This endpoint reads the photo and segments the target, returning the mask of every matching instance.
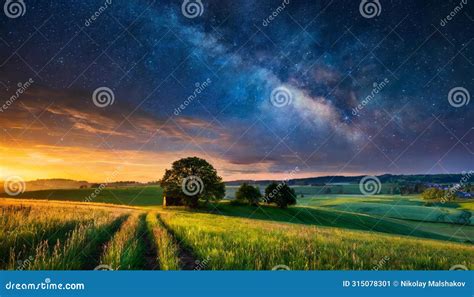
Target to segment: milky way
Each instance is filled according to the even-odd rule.
[[[451,173],[472,170],[474,145],[472,105],[467,102],[474,89],[473,19],[472,4],[461,1],[342,1],[230,1],[226,0],[178,1],[108,1],[25,1],[24,15],[13,18],[4,13],[0,17],[1,105],[15,94],[19,84],[32,79],[34,83],[0,114],[2,155],[12,146],[21,156],[21,150],[28,148],[26,155],[37,154],[51,157],[57,152],[79,149],[93,155],[97,164],[113,162],[102,154],[107,151],[121,152],[133,166],[130,171],[156,165],[157,176],[174,159],[191,154],[207,158],[215,164],[226,179],[243,178],[283,177],[296,168],[300,176],[339,174],[404,173]],[[106,87],[113,93],[113,103],[99,108],[92,99],[95,89]],[[153,180],[153,168],[129,178]],[[363,6],[364,2],[374,2],[376,11],[370,16]],[[68,167],[66,157],[62,157],[50,166]],[[186,10],[191,2],[198,11]],[[28,162],[25,156],[14,162]],[[79,175],[87,179],[87,169]]]

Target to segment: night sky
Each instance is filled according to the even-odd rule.
[[[273,1],[253,0],[152,1],[148,0],[102,1],[20,1],[11,1],[20,3],[23,15],[6,15],[6,5],[0,15],[0,106],[0,176],[19,175],[27,179],[60,177],[98,181],[105,179],[150,181],[159,179],[173,161],[186,156],[200,156],[214,164],[225,180],[249,178],[256,179],[334,175],[397,173],[458,173],[473,169],[474,137],[471,96],[474,91],[474,11],[471,3],[459,5],[463,1],[374,1],[375,13],[368,15],[360,1],[352,0],[327,1],[305,0]],[[104,90],[114,97],[93,97]],[[21,83],[25,90],[13,101]]]

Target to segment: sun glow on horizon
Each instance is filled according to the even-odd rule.
[[[125,150],[118,151],[76,147],[67,147],[36,145],[25,145],[25,147],[8,147],[0,144],[0,161],[2,165],[0,169],[0,178],[5,178],[11,176],[20,176],[25,180],[50,179],[63,179],[82,180],[90,182],[117,181],[126,181],[149,182],[161,179],[166,169],[171,167],[171,163],[180,158],[198,155],[194,152],[177,153],[173,152],[152,152]],[[200,156],[211,161],[225,181],[238,180],[283,180],[331,175],[326,172],[301,172],[297,171],[277,172],[270,172],[271,164],[267,163],[244,165],[246,166],[233,164],[220,159],[212,159],[208,156]],[[356,175],[349,172],[342,172],[337,175]],[[250,168],[255,172],[244,171]]]

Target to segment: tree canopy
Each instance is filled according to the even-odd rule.
[[[296,194],[295,190],[291,188],[285,183],[273,183],[269,184],[265,190],[265,201],[268,203],[275,203],[278,207],[282,208],[286,208],[290,205],[295,205],[297,201],[296,200]]]
[[[239,188],[236,193],[236,197],[237,201],[242,202],[244,202],[253,205],[258,205],[259,202],[262,197],[262,195],[259,189],[259,188],[253,186],[246,183],[243,183]]]
[[[171,169],[167,169],[161,181],[161,185],[163,189],[167,205],[185,205],[193,208],[198,207],[200,200],[206,202],[213,201],[217,201],[225,197],[225,186],[221,178],[214,167],[205,160],[197,157],[189,157],[174,162]]]

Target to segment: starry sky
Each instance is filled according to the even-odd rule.
[[[360,1],[270,0],[193,0],[181,1],[153,0],[25,1],[21,16],[9,17],[5,10],[0,15],[0,156],[0,176],[19,175],[25,179],[48,178],[67,178],[100,181],[105,179],[147,181],[158,180],[173,161],[185,156],[198,156],[207,159],[225,179],[279,179],[328,175],[457,173],[472,170],[474,146],[473,118],[469,92],[474,93],[473,11],[471,2],[458,9],[461,1],[412,1],[376,0],[376,14],[367,15]],[[106,87],[114,95],[102,106],[98,106],[94,93]]]

